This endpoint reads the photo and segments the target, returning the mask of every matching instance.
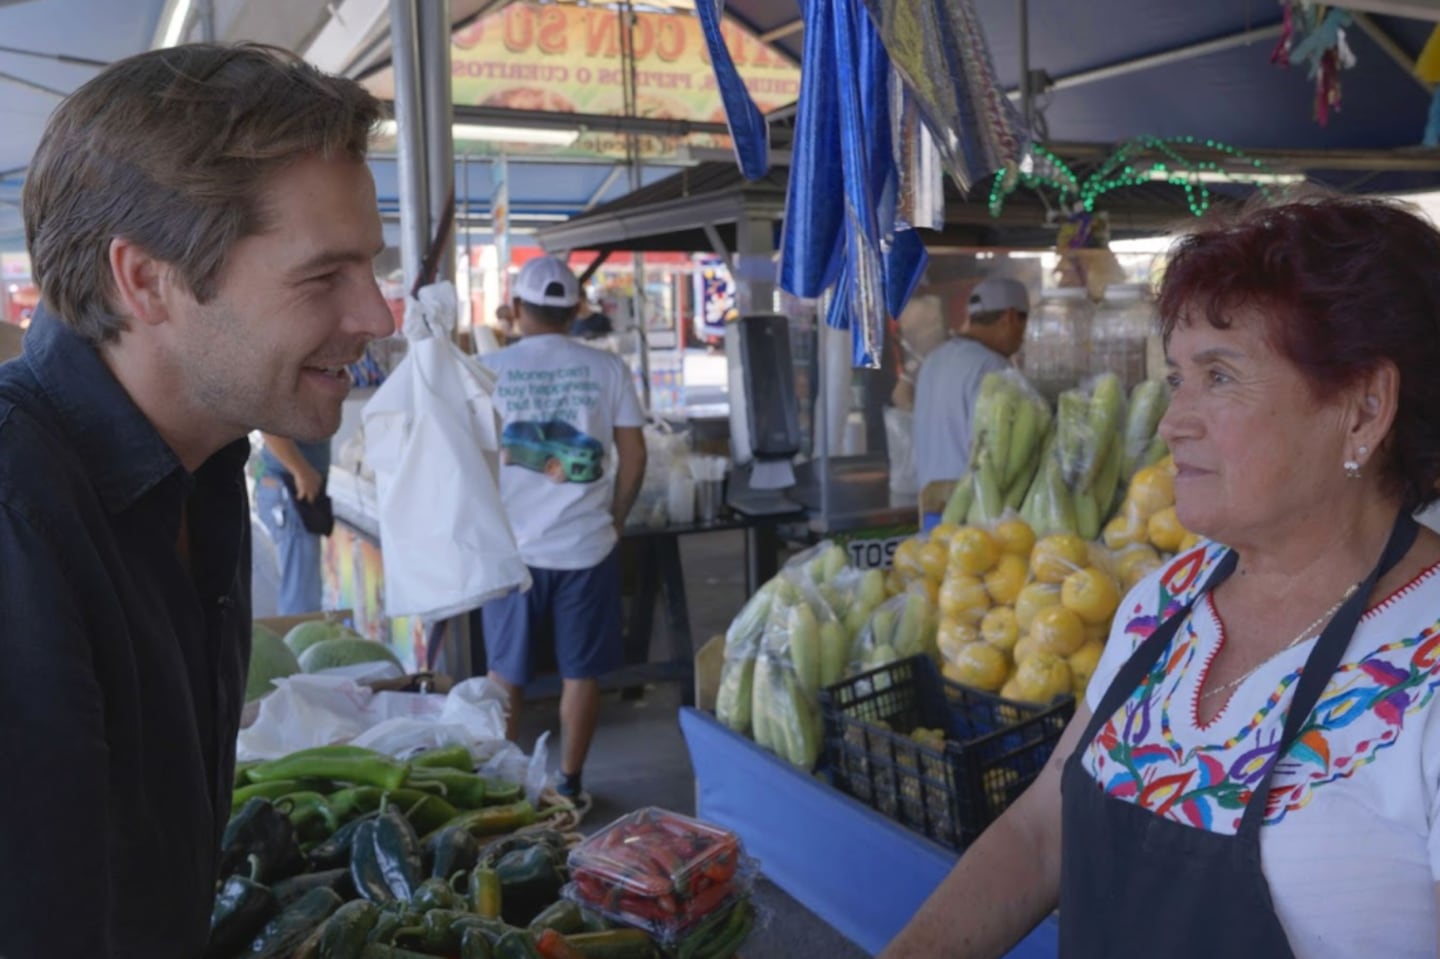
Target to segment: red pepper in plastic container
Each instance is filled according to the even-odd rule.
[[[739,840],[731,831],[657,807],[647,807],[621,818],[584,841],[571,852],[568,863],[572,881],[563,892],[569,898],[620,923],[639,927],[666,944],[674,943],[710,917],[720,914],[749,893],[757,863],[745,857]]]

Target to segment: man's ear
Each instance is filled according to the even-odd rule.
[[[169,315],[169,265],[157,259],[142,247],[130,240],[122,237],[114,237],[110,242],[108,257],[116,299],[115,307],[120,314],[139,323],[154,325],[165,321]]]

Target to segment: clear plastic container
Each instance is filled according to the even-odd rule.
[[[745,858],[738,838],[727,830],[657,807],[647,807],[621,818],[585,840],[570,853],[568,863],[572,880],[563,895],[618,922],[644,929],[663,942],[674,942],[705,919],[725,909],[748,892],[753,879],[754,863]]]
[[[1147,340],[1154,327],[1154,307],[1148,289],[1141,285],[1110,286],[1103,301],[1096,307],[1092,321],[1092,332],[1089,355],[1089,372],[1092,376],[1112,371],[1120,378],[1127,392],[1146,377],[1147,361]]]
[[[1053,405],[1061,391],[1073,387],[1087,376],[1090,370],[1089,353],[1094,307],[1085,289],[1067,289],[1048,290],[1029,315],[1020,365],[1027,379],[1045,399]]]

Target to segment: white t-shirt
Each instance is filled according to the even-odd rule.
[[[583,569],[595,566],[609,554],[617,540],[610,509],[613,499],[615,457],[611,451],[616,427],[643,427],[644,419],[629,369],[621,358],[556,334],[527,337],[482,359],[499,376],[494,401],[503,421],[500,484],[502,497],[525,564],[543,569]]]
[[[1431,828],[1440,812],[1440,713],[1433,696],[1440,683],[1440,567],[1436,564],[1366,614],[1311,718],[1276,770],[1261,836],[1262,867],[1281,923],[1297,959],[1370,956],[1431,958],[1437,954],[1436,881],[1440,881],[1440,830]],[[1155,669],[1081,754],[1082,765],[1112,797],[1135,802],[1179,823],[1231,835],[1237,831],[1243,803],[1280,736],[1299,673],[1316,642],[1313,638],[1279,653],[1237,686],[1230,701],[1208,726],[1198,725],[1196,712],[1199,681],[1225,640],[1225,628],[1208,596],[1201,597]],[[1227,548],[1206,542],[1139,583],[1123,601],[1085,700],[1095,710],[1121,665],[1159,623],[1195,595]]]
[[[986,373],[1013,368],[1008,359],[978,342],[965,337],[956,337],[936,347],[924,359],[917,379],[914,418],[914,452],[917,482],[921,488],[932,481],[956,480],[967,471],[973,413],[982,379]]]

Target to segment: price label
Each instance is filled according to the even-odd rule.
[[[881,530],[858,531],[855,535],[838,538],[845,549],[850,565],[859,569],[891,569],[895,551],[899,544],[915,534],[916,527],[903,527],[892,527]]]

